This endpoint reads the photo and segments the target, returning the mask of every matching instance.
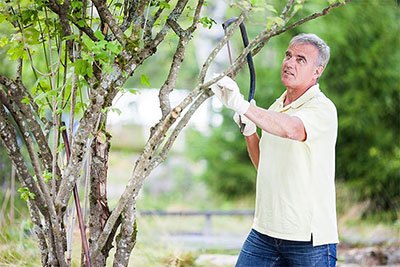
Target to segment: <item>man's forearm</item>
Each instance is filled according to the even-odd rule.
[[[260,154],[259,147],[259,138],[256,132],[254,134],[245,137],[246,139],[247,150],[250,158],[252,162],[256,169],[258,169],[259,159],[259,152]]]
[[[274,135],[299,141],[304,141],[306,138],[306,134],[303,122],[298,117],[292,116],[286,114],[263,109],[253,105],[251,105],[245,114],[245,116],[254,122],[257,126],[265,131]]]

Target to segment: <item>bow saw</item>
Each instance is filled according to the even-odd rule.
[[[250,75],[250,87],[248,96],[248,100],[249,102],[253,99],[255,95],[256,77],[254,65],[252,56],[250,51],[247,55],[246,57],[249,69]],[[242,22],[239,26],[241,34],[244,47],[246,48],[249,44],[248,36],[244,22]],[[239,19],[237,17],[233,17],[223,22],[222,25],[224,32],[225,36],[227,33],[227,28],[233,23]],[[227,42],[227,46],[229,61],[232,66],[232,57],[229,43],[229,39]],[[242,116],[239,116],[240,127],[240,131],[242,134],[246,125],[242,122],[241,117]]]

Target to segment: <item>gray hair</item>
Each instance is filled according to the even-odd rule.
[[[301,33],[302,34],[297,35],[290,40],[289,46],[295,44],[310,44],[317,48],[319,52],[317,60],[317,65],[325,68],[325,67],[328,63],[330,56],[330,49],[328,45],[320,38],[316,35],[315,34],[311,34]]]

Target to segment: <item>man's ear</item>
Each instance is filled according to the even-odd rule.
[[[315,70],[314,75],[317,80],[322,74],[324,70],[324,67],[322,66],[318,66]]]

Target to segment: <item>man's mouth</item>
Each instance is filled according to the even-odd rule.
[[[294,76],[294,74],[288,70],[286,69],[282,71],[284,72],[283,73],[287,75],[291,75]]]

